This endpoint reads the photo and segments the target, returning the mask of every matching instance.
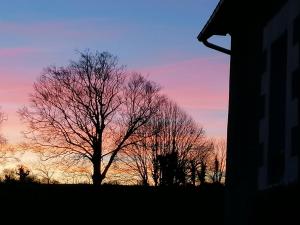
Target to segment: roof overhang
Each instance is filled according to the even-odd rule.
[[[231,1],[229,0],[221,0],[218,4],[213,13],[204,27],[200,33],[197,37],[199,41],[204,43],[206,46],[222,52],[228,54],[232,53],[231,52],[230,50],[226,49],[208,42],[208,39],[213,36],[216,35],[226,36],[230,31],[230,12],[231,6],[230,8]]]

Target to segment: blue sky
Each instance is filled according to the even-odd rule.
[[[69,61],[77,57],[75,51],[87,49],[102,51],[108,51],[119,57],[121,64],[127,65],[128,69],[141,71],[151,79],[161,84],[168,95],[190,114],[206,129],[209,136],[225,137],[226,133],[227,115],[229,60],[228,56],[204,47],[196,38],[217,4],[218,0],[188,0],[184,1],[174,0],[154,0],[150,1],[142,0],[115,1],[87,0],[83,1],[75,0],[11,0],[3,2],[0,9],[0,76],[2,81],[0,85],[0,104],[2,109],[8,116],[8,120],[4,126],[9,139],[13,141],[20,139],[19,131],[22,127],[16,115],[16,110],[26,104],[33,82],[39,75],[44,67],[51,65],[66,65]],[[228,47],[229,38],[222,38],[219,43]]]

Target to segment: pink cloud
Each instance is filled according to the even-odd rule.
[[[200,58],[176,62],[166,65],[136,69],[144,74],[148,74],[149,79],[154,80],[162,86],[164,91],[169,97],[175,101],[185,110],[198,122],[203,125],[206,130],[208,136],[221,137],[226,137],[227,118],[229,67],[226,63],[219,60],[211,59],[202,59]],[[36,76],[40,73],[39,69],[29,71],[29,70],[24,71],[15,69],[7,70],[0,70],[1,81],[0,84],[0,105],[2,109],[8,116],[8,120],[2,129],[12,143],[21,140],[20,132],[23,125],[19,121],[16,111],[28,102],[28,95],[32,90],[32,85]]]
[[[24,55],[33,53],[37,51],[37,49],[31,48],[0,48],[0,57],[11,57],[22,56]]]
[[[200,58],[177,62],[173,64],[159,66],[157,67],[137,69],[146,75],[147,73],[149,78],[161,84],[164,92],[181,105],[187,107],[193,107],[205,109],[221,109],[226,110],[228,102],[229,70],[228,64],[224,62],[217,62],[213,59],[204,59]]]
[[[163,87],[163,92],[176,102],[207,130],[207,135],[215,137],[226,137],[227,121],[228,95],[229,81],[229,65],[226,61],[215,58],[197,58],[195,59],[187,60],[171,63],[173,64],[163,65],[154,67],[137,69],[137,71],[141,71],[143,74],[147,74],[150,79],[155,81]]]
[[[2,79],[1,77],[0,90],[0,91],[5,92],[11,92],[9,93],[16,92],[20,92],[20,95],[24,94],[24,92],[31,90],[31,88],[33,84],[34,81],[32,80],[27,80],[21,77],[17,80],[14,76],[11,80],[9,77],[3,77]]]
[[[193,109],[185,108],[186,111],[193,117],[195,121],[202,125],[207,132],[208,137],[226,137],[227,127],[227,119],[228,113],[227,115],[227,110],[222,110],[202,109]]]
[[[16,144],[21,141],[23,136],[21,132],[25,128],[23,124],[21,123],[18,114],[17,115],[16,111],[4,110],[3,108],[3,112],[7,115],[7,120],[5,121],[0,129],[0,132],[7,138],[9,143],[12,144]]]
[[[7,137],[9,143],[15,143],[19,142],[22,138],[21,131],[23,128],[23,124],[19,120],[19,118],[17,114],[17,110],[24,105],[28,103],[29,93],[32,91],[33,81],[30,70],[22,71],[18,71],[14,69],[9,70],[5,70],[1,69],[0,72],[1,81],[0,84],[0,103],[1,111],[3,111],[7,117],[7,121],[5,121],[2,127],[1,131],[5,137]],[[34,72],[31,73],[34,74]]]
[[[21,80],[20,81],[16,81],[12,79],[8,79],[4,82],[3,79],[0,85],[0,104],[1,110],[7,115],[7,119],[4,123],[1,130],[4,136],[8,139],[9,143],[13,143],[13,144],[18,142],[22,140],[21,130],[23,130],[23,125],[20,121],[17,112],[20,108],[28,103],[29,98],[29,94],[32,89],[32,85],[30,82],[26,82]]]
[[[16,68],[13,67],[9,68],[0,68],[0,76],[1,80],[0,85],[0,91],[5,92],[7,91],[12,92],[17,91],[24,93],[24,91],[28,91],[32,87],[33,83],[40,73],[40,69],[36,69],[26,68],[27,69],[21,68]]]

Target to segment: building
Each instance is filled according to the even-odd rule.
[[[300,43],[300,0],[274,0],[270,1],[258,0],[221,0],[198,37],[199,41],[204,43],[208,47],[230,55],[230,84],[227,138],[228,143],[226,184],[227,190],[227,203],[226,212],[227,224],[250,224],[254,217],[258,194],[281,187],[288,187],[299,184],[300,164],[299,158],[300,154],[299,142],[300,138]],[[209,38],[215,35],[225,35],[230,33],[231,39],[231,50],[221,47],[209,42]]]

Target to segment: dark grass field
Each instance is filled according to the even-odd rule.
[[[41,221],[41,224],[58,224],[63,221],[68,224],[74,222],[83,221],[83,224],[92,223],[95,219],[97,224],[119,223],[124,224],[168,224],[172,223],[179,224],[223,224],[224,200],[224,186],[208,185],[196,188],[192,187],[162,188],[134,186],[116,186],[110,185],[98,187],[87,185],[65,185],[11,184],[9,185],[0,185],[1,218],[10,218],[10,223],[14,224],[17,221],[27,222],[34,221]]]

